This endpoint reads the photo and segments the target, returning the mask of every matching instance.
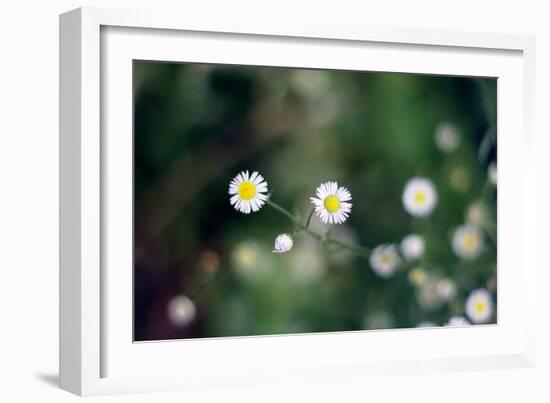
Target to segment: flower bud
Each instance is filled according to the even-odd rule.
[[[293,239],[287,234],[282,234],[277,236],[275,240],[274,248],[273,252],[276,253],[285,253],[291,250],[293,246]]]

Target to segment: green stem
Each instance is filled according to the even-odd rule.
[[[302,229],[304,227],[300,221],[296,218],[297,217],[281,206],[277,204],[269,199],[267,199],[266,203],[276,210],[283,214],[284,215],[292,221]]]
[[[315,210],[314,207],[310,212],[306,221],[305,227],[308,228],[309,228],[309,227],[311,220],[312,217]]]
[[[328,239],[323,235],[311,230],[308,228],[314,211],[311,211],[305,225],[294,215],[283,207],[272,201],[269,199],[265,202],[279,212],[291,220],[295,224],[299,227],[299,230],[304,232],[316,239],[322,242],[328,243],[339,246],[341,248],[349,250],[363,257],[367,258],[370,254],[370,250],[364,246],[354,245],[349,244],[333,239]]]

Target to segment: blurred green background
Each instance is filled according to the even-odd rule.
[[[491,186],[487,174],[488,166],[496,160],[496,79],[244,66],[164,63],[135,61],[133,69],[134,93],[134,231],[135,235],[134,310],[135,340],[146,340],[415,327],[424,322],[442,326],[454,315],[463,316],[465,299],[474,288],[487,288],[496,297],[496,185]],[[353,196],[353,210],[346,224],[335,226],[332,237],[372,248],[382,243],[398,244],[408,233],[419,233],[425,238],[426,252],[420,261],[402,264],[393,276],[385,280],[375,274],[366,259],[344,252],[328,256],[318,243],[302,234],[296,238],[293,250],[280,256],[272,253],[275,235],[294,230],[290,222],[268,206],[251,215],[240,214],[229,203],[228,182],[242,170],[259,171],[267,180],[274,201],[306,216],[310,209],[309,198],[320,183],[331,179],[348,188]],[[434,212],[425,219],[412,218],[403,208],[401,197],[406,181],[417,175],[432,179],[440,198]],[[450,247],[453,229],[467,221],[476,221],[484,229],[485,247],[480,257],[469,261],[458,258]],[[457,290],[451,297],[438,295],[437,280],[450,280]],[[445,127],[457,144],[437,134]],[[323,226],[314,216],[312,226],[322,232]]]

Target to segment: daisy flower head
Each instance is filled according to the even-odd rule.
[[[449,319],[449,321],[444,325],[447,326],[452,326],[457,327],[468,326],[472,324],[468,321],[468,320],[461,316],[454,316]]]
[[[420,286],[416,288],[415,293],[416,298],[419,305],[424,311],[432,311],[438,308],[442,305],[442,301],[438,293],[437,286],[437,279],[433,276],[429,276]]]
[[[251,212],[257,212],[265,203],[268,197],[266,193],[268,192],[267,183],[264,179],[258,172],[253,172],[250,176],[248,171],[243,171],[236,176],[230,183],[229,187],[230,201],[231,205],[233,205],[235,209],[245,214],[249,214]]]
[[[390,244],[388,245],[381,245],[376,247],[372,252],[369,258],[369,262],[371,266],[375,273],[379,275],[380,277],[387,278],[391,276],[397,268],[400,262],[400,259],[395,245]]]
[[[449,153],[455,151],[458,147],[460,143],[460,133],[458,128],[453,123],[447,122],[442,122],[436,127],[435,134],[435,141],[437,146],[441,151]]]
[[[414,286],[418,287],[423,285],[428,279],[428,274],[423,268],[419,267],[412,268],[408,275],[408,281]]]
[[[421,177],[414,177],[407,182],[403,191],[402,200],[405,210],[413,216],[422,217],[428,216],[436,206],[438,197],[436,189],[431,180]]]
[[[486,219],[489,213],[488,212],[487,206],[480,201],[476,201],[469,205],[466,211],[466,220],[471,223],[477,225],[481,225]]]
[[[327,182],[318,186],[316,193],[316,197],[311,197],[310,201],[314,205],[316,214],[324,224],[340,224],[345,222],[350,214],[352,205],[349,201],[352,199],[349,191],[344,187],[339,187],[337,182]]]
[[[425,243],[423,237],[417,234],[410,234],[404,238],[401,242],[400,247],[402,253],[406,260],[411,261],[416,260],[422,257],[424,253],[425,247]]]
[[[456,284],[453,280],[447,278],[443,278],[438,281],[436,287],[437,292],[439,297],[442,301],[447,302],[454,298],[457,293]]]
[[[485,289],[476,289],[470,293],[466,301],[466,305],[465,307],[468,318],[473,322],[477,324],[486,323],[489,321],[493,313],[493,304],[490,293]]]
[[[194,319],[196,315],[196,309],[195,305],[191,299],[186,296],[182,294],[174,297],[170,300],[168,304],[167,309],[168,316],[171,322],[176,326],[180,327],[184,327],[190,324]]]
[[[284,253],[288,252],[292,249],[293,245],[293,240],[291,236],[287,234],[281,234],[276,237],[274,245],[273,253]]]
[[[465,224],[458,227],[455,231],[452,238],[452,248],[455,254],[459,257],[469,260],[477,258],[482,252],[484,244],[482,232],[478,226],[471,224]]]
[[[301,240],[303,247],[299,248],[289,256],[290,260],[290,278],[295,284],[304,285],[314,284],[320,281],[326,275],[328,268],[327,261],[323,255],[323,250],[319,242],[310,237]]]

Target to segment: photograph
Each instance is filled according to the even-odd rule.
[[[202,338],[233,337],[489,325],[497,324],[497,78],[290,67],[168,62],[133,60],[133,342]]]

